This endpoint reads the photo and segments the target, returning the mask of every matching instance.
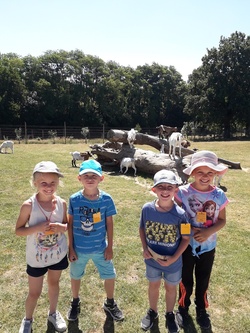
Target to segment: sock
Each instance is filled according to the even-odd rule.
[[[74,304],[78,304],[80,302],[80,298],[78,296],[77,298],[73,298],[72,303]]]
[[[107,299],[107,304],[109,305],[113,305],[114,303],[114,298],[109,299],[108,297]]]

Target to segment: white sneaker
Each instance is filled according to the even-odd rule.
[[[32,331],[32,326],[33,320],[29,320],[25,318],[23,318],[19,331],[19,333],[31,333]]]
[[[48,315],[48,321],[50,321],[53,325],[56,331],[59,332],[65,332],[67,330],[67,326],[66,323],[58,310],[54,314]]]

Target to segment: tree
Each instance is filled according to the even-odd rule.
[[[229,38],[221,37],[218,49],[214,48],[207,50],[207,54],[202,59],[202,65],[198,68],[189,76],[188,87],[188,92],[184,112],[190,115],[193,121],[208,129],[214,126],[219,126],[224,139],[228,139],[232,136],[234,129],[239,125],[244,125],[246,133],[249,133],[250,117],[249,113],[250,105],[250,37],[240,32],[235,32]]]
[[[10,53],[2,56],[0,53],[0,118],[2,124],[17,124],[20,120],[20,112],[25,102],[26,90],[25,84],[22,79],[23,63],[22,59],[15,54]]]

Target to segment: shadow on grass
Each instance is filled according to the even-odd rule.
[[[108,312],[104,310],[104,311],[106,315],[106,319],[103,326],[103,332],[106,333],[113,333],[115,332],[114,325],[114,321],[112,317]]]
[[[68,321],[68,333],[83,333],[83,332],[79,327],[79,321],[78,319],[74,321]],[[46,333],[48,333],[47,331]]]
[[[193,320],[191,316],[189,316],[187,325],[183,328],[183,332],[186,333],[199,333],[197,332],[206,333],[213,333],[212,328],[205,329],[201,328],[200,328],[199,332],[196,328]]]
[[[110,313],[104,310],[104,311],[106,315],[106,319],[103,326],[103,332],[106,333],[114,333],[115,331],[115,327],[114,322],[115,322],[111,315],[110,314]],[[117,324],[121,323],[124,321],[122,320],[120,321],[116,321]]]
[[[66,332],[71,333],[83,333],[83,332],[79,327],[79,323],[78,319],[75,321],[69,321],[68,324],[68,331]],[[47,322],[47,328],[46,333],[57,333],[57,332],[54,327],[52,323],[48,321]]]

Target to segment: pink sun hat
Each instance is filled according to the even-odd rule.
[[[223,175],[228,170],[227,166],[223,164],[218,162],[218,158],[216,154],[210,151],[204,151],[199,151],[193,154],[191,158],[191,162],[190,166],[184,169],[183,172],[188,175],[191,175],[194,169],[195,169],[202,166],[206,166],[210,168],[215,171],[219,175]]]

